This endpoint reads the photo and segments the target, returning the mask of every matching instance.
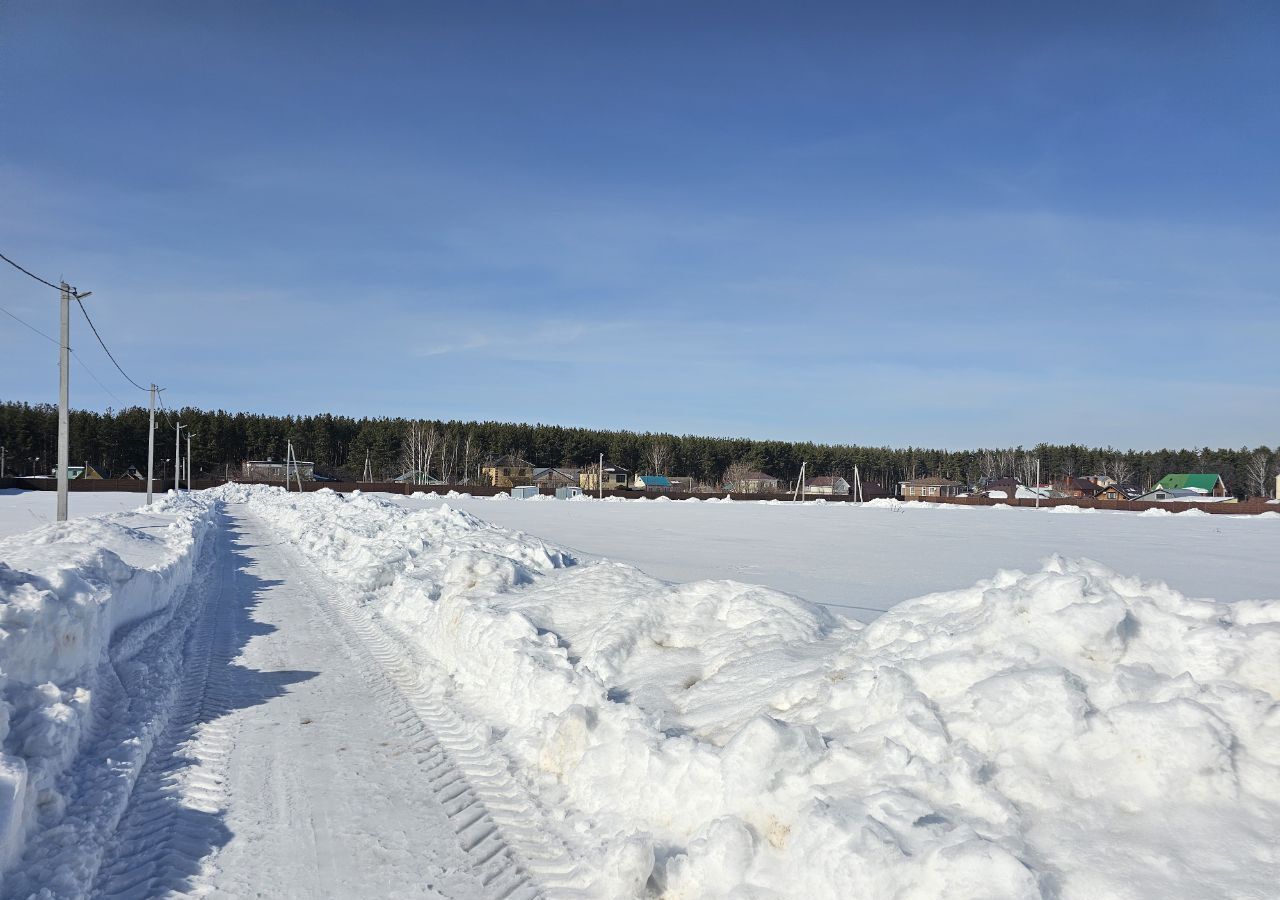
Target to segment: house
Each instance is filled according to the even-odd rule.
[[[68,480],[102,480],[103,476],[99,473],[90,465],[87,463],[83,466],[67,466],[67,472]]]
[[[1074,499],[1093,499],[1113,483],[1111,479],[1106,478],[1106,483],[1100,480],[1101,476],[1077,476],[1067,480],[1062,486],[1062,490],[1065,495]]]
[[[630,472],[620,467],[608,465],[603,466],[603,480],[599,473],[600,468],[599,464],[593,464],[581,470],[579,477],[579,486],[586,492],[594,492],[603,487],[604,490],[615,490],[628,488],[630,481]]]
[[[1192,473],[1188,474],[1169,474],[1165,476],[1157,483],[1156,488],[1166,490],[1190,490],[1207,496],[1218,497],[1225,497],[1227,493],[1224,483],[1220,475],[1209,473]]]
[[[655,491],[670,491],[672,487],[670,482],[666,476],[658,475],[638,475],[632,485],[632,487],[638,490]]]
[[[1104,487],[1096,494],[1095,499],[1115,501],[1134,499],[1141,494],[1141,491],[1130,487],[1113,483]]]
[[[533,482],[536,486],[557,489],[563,486],[578,486],[580,473],[579,469],[562,467],[542,467],[534,469]]]
[[[900,494],[904,500],[912,500],[935,499],[939,497],[955,497],[966,491],[966,486],[954,480],[933,476],[904,481],[900,483]]]
[[[805,495],[848,495],[850,491],[850,483],[840,476],[820,476],[805,480],[804,491]]]
[[[1132,499],[1139,501],[1150,502],[1216,503],[1220,502],[1231,503],[1236,502],[1236,498],[1232,497],[1211,495],[1194,488],[1165,488],[1157,487]]]
[[[491,487],[508,489],[518,485],[527,485],[532,483],[534,471],[533,466],[528,462],[514,455],[507,455],[483,464],[481,468],[481,476]]]
[[[269,460],[247,460],[242,465],[242,478],[247,481],[263,481],[284,483],[286,479],[286,463],[282,461]],[[295,472],[302,481],[309,481],[314,480],[314,463],[309,461],[297,461],[289,465],[288,475],[291,480],[294,476]]]
[[[780,479],[766,473],[758,471],[751,471],[746,473],[735,483],[725,482],[724,489],[750,494],[773,493],[779,491]]]

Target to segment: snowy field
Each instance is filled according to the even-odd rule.
[[[0,897],[116,895],[697,898],[1269,898],[1280,878],[1280,520],[880,506],[632,503],[390,498],[229,486],[133,511],[91,517],[0,538],[0,735]],[[0,497],[0,521],[11,530],[29,498]]]
[[[0,538],[55,522],[56,516],[56,491],[29,491],[6,488],[0,490]],[[78,492],[69,494],[69,518],[78,518],[105,513],[133,510],[145,503],[145,494],[128,492]],[[155,496],[163,496],[164,491],[156,491]]]
[[[697,503],[650,501],[576,502],[377,494],[412,511],[447,503],[495,524],[540,537],[584,556],[627,562],[658,579],[677,582],[725,578],[763,585],[824,605],[836,612],[867,622],[901,600],[971,584],[1002,569],[1035,570],[1050,556],[1094,559],[1118,571],[1164,582],[1188,596],[1232,600],[1280,597],[1280,514],[1257,516],[1070,511],[904,504],[881,501],[861,507],[850,504]],[[0,491],[0,537],[53,521],[54,495],[50,492]],[[85,493],[70,495],[71,517],[136,509],[144,497],[133,493]]]
[[[980,507],[875,501],[863,507],[842,503],[795,504],[638,501],[577,501],[425,497],[388,497],[414,510],[447,503],[494,523],[544,538],[581,553],[627,562],[664,581],[729,579],[767,585],[867,622],[901,600],[971,584],[1002,569],[1035,570],[1052,555],[1090,558],[1125,573],[1164,581],[1186,595],[1231,600],[1280,596],[1280,515],[1225,517],[1199,513],[1154,516],[1123,512]]]

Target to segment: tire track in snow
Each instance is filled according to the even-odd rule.
[[[248,613],[232,604],[227,585],[233,569],[227,558],[229,537],[225,521],[218,523],[215,588],[207,594],[183,651],[185,664],[168,724],[153,745],[134,785],[127,808],[119,821],[109,860],[99,870],[91,895],[97,897],[140,898],[188,893],[203,893],[209,872],[204,862],[214,848],[226,842],[227,831],[220,818],[225,804],[225,771],[234,742],[232,719],[223,714],[254,700],[235,690],[233,661],[240,645],[237,618]]]
[[[575,884],[576,865],[567,850],[538,820],[534,803],[488,746],[483,729],[468,722],[438,698],[422,678],[420,666],[357,603],[319,578],[306,558],[296,551],[298,577],[307,583],[320,611],[336,632],[347,637],[353,658],[378,697],[391,710],[394,727],[407,739],[423,774],[454,826],[460,844],[474,862],[479,879],[490,896],[504,900],[526,900],[589,896]],[[270,522],[255,516],[263,528],[271,530]]]

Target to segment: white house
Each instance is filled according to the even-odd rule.
[[[1215,496],[1201,489],[1193,488],[1167,488],[1158,486],[1152,490],[1133,498],[1138,501],[1159,502],[1210,503],[1221,502],[1234,503],[1237,499],[1233,496]]]
[[[804,490],[805,494],[817,496],[830,495],[848,495],[851,488],[850,484],[843,478],[839,476],[820,476],[806,480]]]

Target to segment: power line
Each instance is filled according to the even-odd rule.
[[[21,324],[38,335],[55,344],[59,344],[59,341],[28,323],[6,309],[0,306],[0,311]]]
[[[0,253],[0,259],[37,281],[56,290],[62,290],[61,286],[53,283],[37,275],[26,269],[6,256]],[[72,293],[75,293],[73,289]]]
[[[74,349],[69,348],[70,353],[90,377],[110,396],[123,406],[124,402],[102,382]],[[41,337],[56,345],[60,345],[57,340],[1,306],[0,311]]]
[[[105,392],[119,403],[122,407],[126,405],[124,401],[112,392],[94,373],[82,359],[79,354],[72,350],[71,354],[85,371]]]
[[[136,388],[143,391],[149,391],[149,388],[144,387],[132,379],[122,368],[104,342],[84,307],[78,295],[76,297],[77,304],[80,308],[95,337],[110,360],[123,377],[128,381]]]
[[[144,392],[150,389],[140,385],[124,371],[101,337],[83,305],[80,295],[75,288],[67,288],[70,295],[74,297],[95,337],[110,360],[123,377],[134,387]],[[56,290],[62,291],[64,286],[55,284],[35,274],[1,253],[0,259],[36,281]],[[5,313],[38,334],[55,343],[60,343],[48,335],[42,332],[5,310]],[[86,371],[92,372],[85,365]],[[99,380],[93,375],[95,381]]]

